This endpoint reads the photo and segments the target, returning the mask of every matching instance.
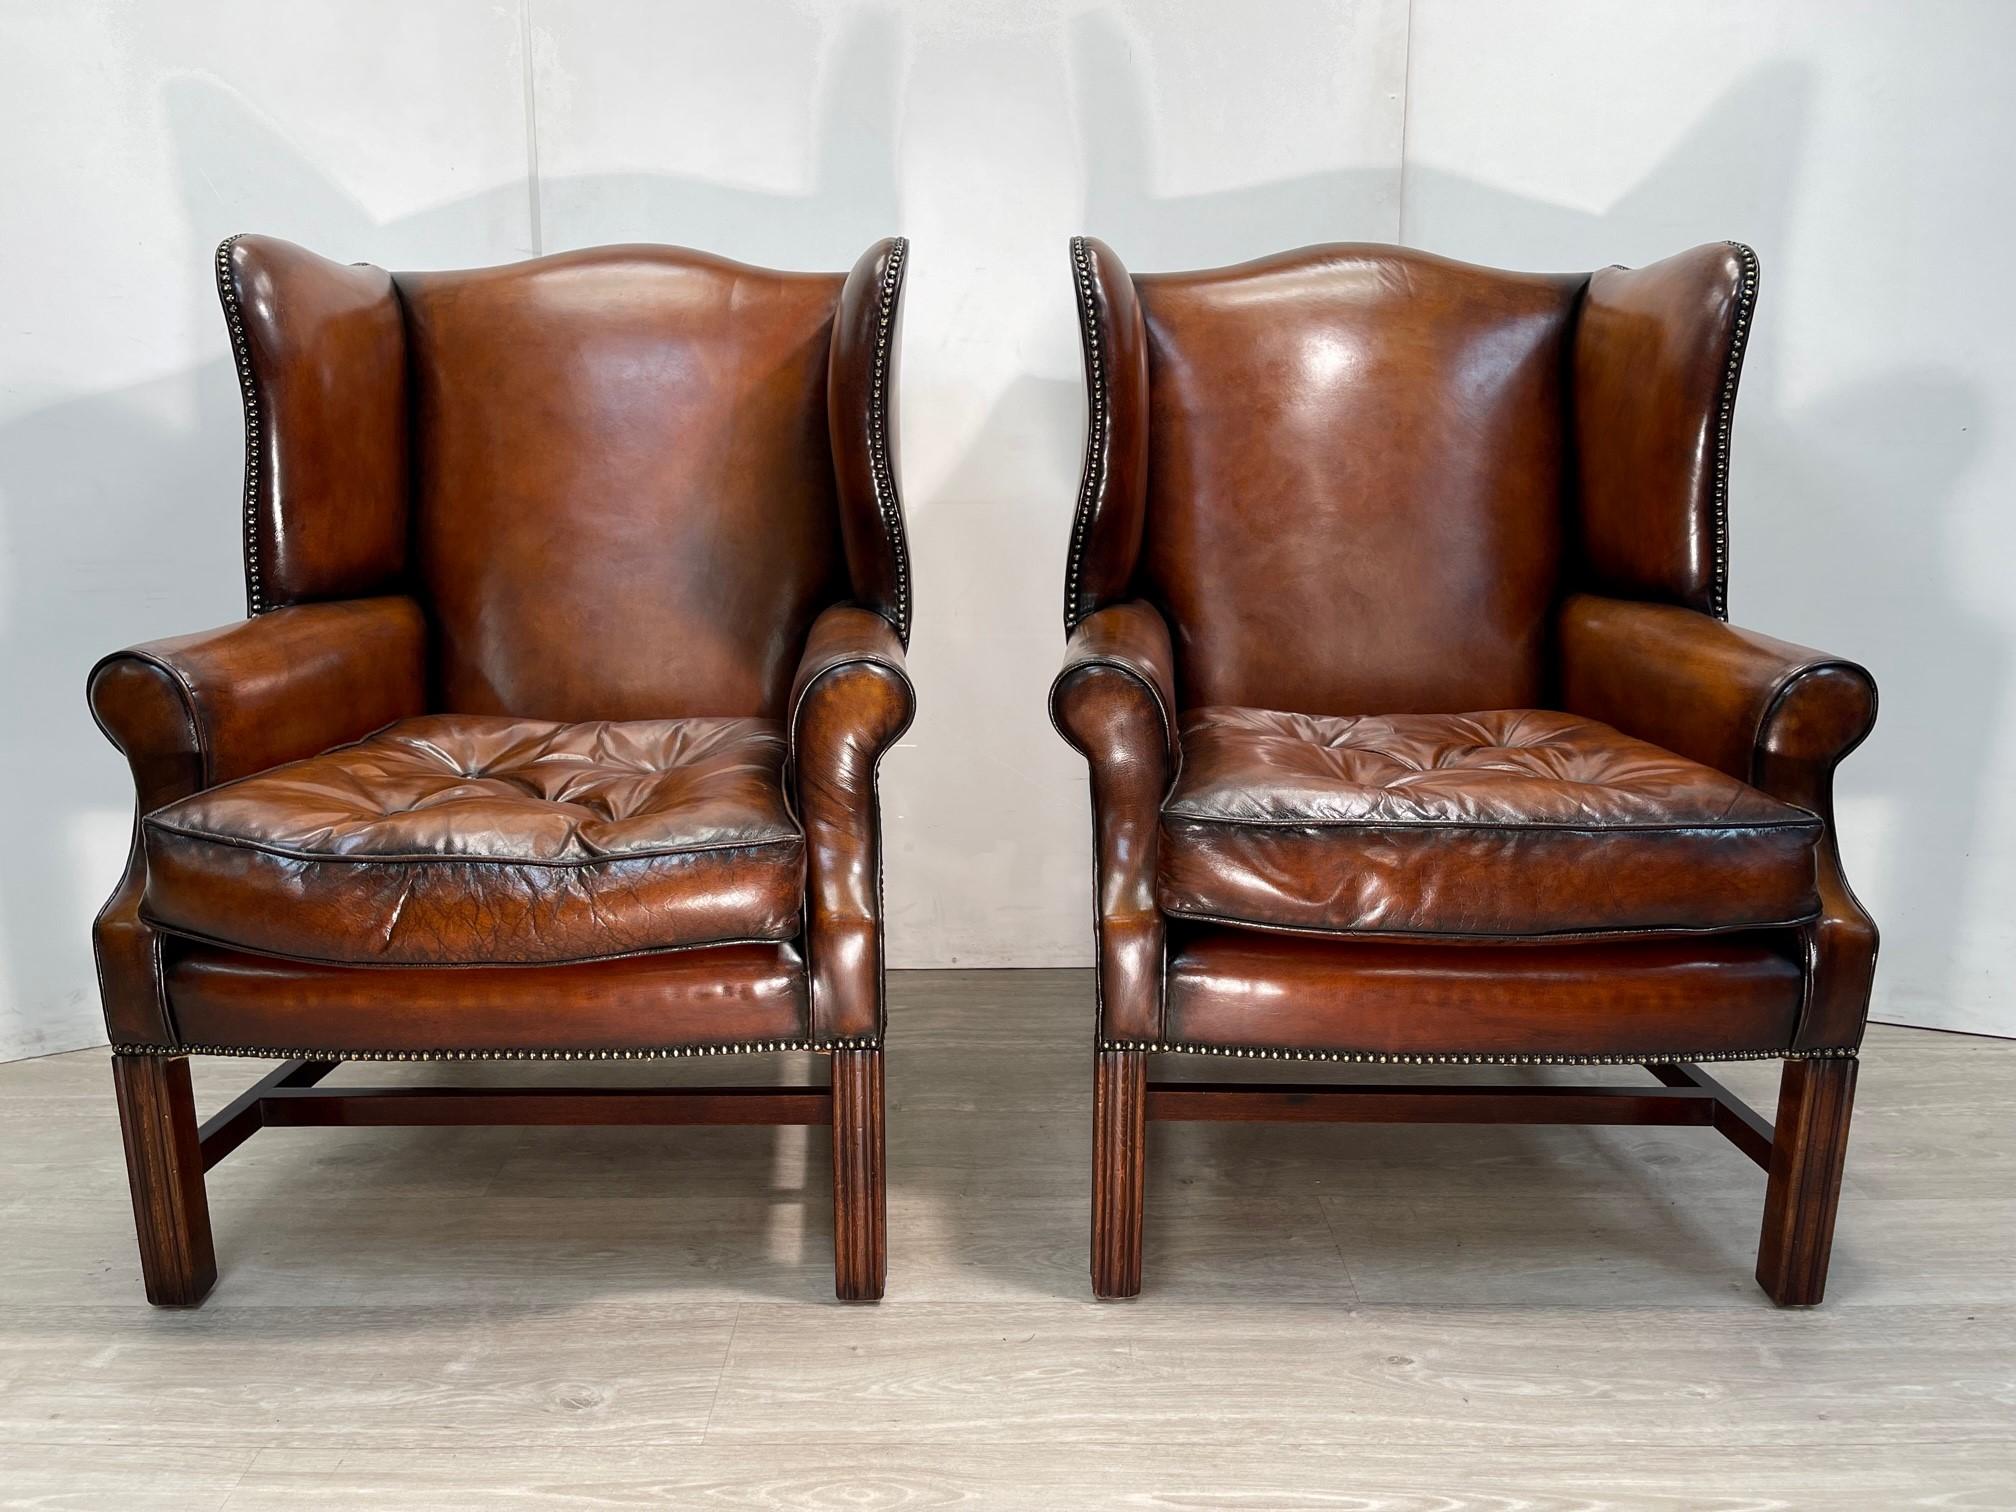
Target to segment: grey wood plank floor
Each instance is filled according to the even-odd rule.
[[[871,1309],[831,1301],[828,1144],[821,1130],[265,1131],[211,1175],[221,1283],[199,1312],[154,1312],[141,1299],[105,1051],[0,1067],[0,1505],[46,1508],[599,1507],[664,1504],[728,1508],[1444,1508],[2016,1506],[2016,1044],[1877,1027],[1866,1049],[1830,1296],[1818,1312],[1777,1313],[1749,1279],[1764,1188],[1760,1172],[1707,1130],[1158,1126],[1151,1137],[1146,1295],[1131,1305],[1094,1305],[1086,1289],[1091,978],[1087,972],[900,972],[892,981],[890,1297]],[[349,1067],[345,1081],[671,1080],[721,1078],[728,1063],[600,1066]],[[206,1111],[263,1072],[258,1062],[196,1061]],[[1768,1110],[1776,1064],[1728,1067],[1727,1079]],[[1473,1079],[1636,1080],[1610,1070],[1471,1073]],[[735,1068],[754,1082],[804,1074],[783,1058]]]

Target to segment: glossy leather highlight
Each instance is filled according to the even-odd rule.
[[[375,266],[339,264],[275,238],[247,235],[226,241],[216,257],[219,291],[234,349],[246,418],[245,570],[249,613],[296,603],[373,595],[399,587],[407,565],[410,466],[405,332],[399,300],[390,275]]]
[[[1180,696],[1185,706],[1238,705],[1327,714],[1455,711],[1534,706],[1542,700],[1547,633],[1562,571],[1563,374],[1576,284],[1566,279],[1498,273],[1403,249],[1337,246],[1307,249],[1227,269],[1137,277],[1149,348],[1150,422],[1147,518],[1136,590],[1165,611],[1180,658]],[[1321,655],[1290,655],[1298,644],[1325,648]]]
[[[906,645],[914,610],[912,581],[897,481],[901,296],[908,245],[902,238],[888,238],[861,256],[841,287],[827,365],[829,425],[846,558],[855,601],[886,618]]]
[[[733,945],[649,954],[576,965],[470,967],[447,971],[426,967],[363,967],[282,961],[200,944],[176,942],[165,970],[181,1035],[186,1043],[226,1048],[280,1050],[321,1047],[391,1053],[541,1049],[577,1053],[657,1047],[799,1041],[806,1037],[804,967],[790,944]]]
[[[874,762],[910,719],[900,633],[913,609],[894,447],[903,242],[878,242],[848,275],[779,273],[663,246],[594,249],[497,269],[399,275],[341,265],[271,238],[239,237],[219,249],[218,278],[248,400],[248,590],[259,619],[107,657],[91,678],[93,712],[133,765],[138,817],[130,866],[95,928],[108,1024],[120,1045],[173,1045],[181,1036],[169,975],[190,992],[207,1043],[254,1045],[290,1020],[292,1048],[363,1047],[389,1023],[376,991],[470,1018],[461,1032],[493,1048],[647,1048],[806,1037],[819,1000],[826,1032],[872,1043],[883,1019]],[[568,1005],[594,1000],[593,1026],[570,1040]],[[759,946],[694,949],[661,970],[665,949],[755,938]],[[554,1024],[537,1032],[536,984],[551,986]],[[817,667],[801,700],[793,675]]]
[[[1872,676],[1853,662],[1728,625],[1688,609],[1577,595],[1563,605],[1560,633],[1563,700],[1569,708],[1595,715],[1748,780],[1760,789],[1821,816],[1826,830],[1818,855],[1819,918],[1807,932],[1809,996],[1794,1043],[1799,1048],[1829,1048],[1858,1042],[1865,1022],[1879,942],[1878,931],[1847,880],[1838,849],[1833,818],[1833,771],[1873,729],[1879,700]]]
[[[816,612],[849,593],[827,416],[829,350],[839,277],[771,272],[676,248],[628,247],[573,252],[488,270],[400,275],[414,383],[418,568],[435,627],[434,668],[444,709],[566,721],[718,715],[781,717],[795,662]]]
[[[1756,258],[1746,247],[1725,243],[1706,246],[1637,269],[1609,268],[1591,275],[1577,324],[1573,380],[1580,549],[1588,585],[1621,597],[1672,602],[1720,616],[1726,605],[1727,485],[1729,429],[1758,279]]]
[[[434,715],[402,721],[367,739],[185,798],[143,819],[149,875],[146,915],[174,932],[253,951],[329,962],[418,966],[566,962],[723,941],[788,939],[797,934],[805,845],[783,802],[784,732],[774,722],[741,718],[563,724],[488,716]]]
[[[820,1039],[866,1040],[880,1037],[885,994],[878,768],[883,756],[907,730],[915,714],[915,693],[906,670],[903,647],[892,624],[876,612],[836,605],[816,620],[794,680],[790,717],[791,787],[806,846],[806,936],[810,954],[810,1021]]]
[[[1154,897],[1159,855],[1159,809],[1182,755],[1175,725],[1174,656],[1166,623],[1152,606],[1138,601],[1100,608],[1083,619],[1068,640],[1065,662],[1050,692],[1053,725],[1089,762],[1093,827],[1100,1022],[1112,1033],[1153,1040],[1161,1031],[1165,921]]]
[[[1140,555],[1148,486],[1149,390],[1147,335],[1134,282],[1110,248],[1096,238],[1078,237],[1070,245],[1088,400],[1086,453],[1067,568],[1065,624],[1067,635],[1096,610],[1130,597]]]
[[[1226,929],[1186,930],[1169,962],[1167,1038],[1172,1042],[1229,1048],[1262,1047],[1404,1055],[1589,1055],[1682,1059],[1787,1043],[1801,1006],[1803,969],[1795,955],[1760,939],[1738,937],[1564,945],[1433,945],[1315,940]]]
[[[424,626],[418,606],[406,598],[385,598],[285,608],[211,631],[151,642],[105,657],[86,683],[91,710],[101,729],[129,760],[136,792],[136,823],[126,873],[93,924],[93,940],[109,1033],[116,1044],[166,1044],[175,1040],[161,973],[162,940],[140,911],[148,879],[139,818],[211,785],[307,755],[419,710],[424,704]]]
[[[1183,770],[1164,808],[1158,902],[1168,914],[1275,928],[1364,936],[1531,938],[1785,926],[1816,916],[1815,857],[1821,821],[1719,772],[1579,717],[1543,711],[1335,718],[1236,708],[1200,708],[1183,716]]]
[[[1564,971],[1615,972],[1625,993],[1648,957],[1615,954],[1623,944],[1535,943],[1644,936],[1728,970],[1735,998],[1755,1005],[1756,973],[1723,955],[1735,933],[1772,924],[1764,970],[1775,994],[1787,960],[1802,968],[1802,998],[1789,1023],[1750,1013],[1752,1042],[1701,1036],[1702,1050],[1840,1050],[1861,1038],[1876,935],[1843,876],[1832,830],[1832,771],[1874,721],[1874,688],[1860,667],[1720,625],[1730,418],[1758,278],[1748,250],[1717,243],[1646,268],[1575,277],[1502,273],[1395,247],[1318,246],[1224,269],[1130,277],[1111,248],[1081,237],[1072,250],[1088,381],[1087,479],[1067,567],[1067,623],[1087,613],[1052,694],[1053,719],[1089,763],[1094,816],[1101,1037],[1134,1044],[1177,1038],[1163,959],[1171,934],[1231,918],[1255,940],[1290,932],[1310,963],[1391,937],[1461,953],[1464,983],[1541,964],[1533,992],[1507,980],[1491,999],[1534,1013],[1535,1042],[1569,1054],[1589,1018],[1558,1041],[1538,1019],[1550,994],[1569,1000]],[[1539,749],[1492,753],[1504,730],[1461,737],[1466,754],[1437,771],[1450,735],[1341,756],[1314,727],[1344,727],[1356,715],[1391,730],[1410,716],[1457,722],[1555,721],[1567,764],[1534,766]],[[1131,549],[1134,494],[1113,490],[1107,412],[1130,413],[1115,384],[1137,309],[1146,340],[1147,436],[1139,550]],[[1352,1050],[1362,1042],[1350,991],[1272,998],[1295,1045]],[[1366,783],[1346,769],[1373,759],[1428,768]]]

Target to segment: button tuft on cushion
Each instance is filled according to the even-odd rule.
[[[1265,928],[1376,935],[1502,938],[1725,930],[1799,923],[1816,916],[1819,819],[1727,776],[1589,720],[1547,711],[1516,710],[1467,715],[1320,716],[1236,707],[1189,710],[1182,726],[1183,765],[1164,807],[1158,901],[1171,914]]]
[[[402,721],[364,740],[193,796],[148,816],[142,829],[150,868],[145,907],[152,920],[173,931],[260,952],[345,963],[456,964],[556,962],[734,940],[786,940],[795,936],[802,908],[804,842],[782,794],[785,735],[778,721],[726,718],[567,724],[493,716],[441,715]],[[660,771],[647,782],[637,776],[638,753],[649,753]]]

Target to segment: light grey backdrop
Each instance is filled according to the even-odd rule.
[[[880,234],[913,237],[902,396],[905,479],[917,560],[919,723],[885,767],[890,954],[898,966],[1089,963],[1089,859],[1083,771],[1043,717],[1084,418],[1065,239],[1090,229],[1141,270],[1225,261],[1323,239],[1398,240],[1507,267],[1586,268],[1734,236],[1758,246],[1766,278],[1737,430],[1732,603],[1738,621],[1867,659],[1885,688],[1883,726],[1843,776],[1843,847],[1885,935],[1879,1014],[2016,1033],[2016,1011],[1996,972],[2016,936],[2016,791],[2010,672],[2015,286],[2002,267],[2013,220],[1999,147],[2016,138],[2016,99],[1997,72],[2016,46],[2016,7],[1990,0],[1855,5],[1833,0],[1280,0],[1276,3],[647,3],[643,0],[323,0],[280,7],[241,0],[0,0],[0,178],[13,235],[0,240],[0,659],[7,698],[0,819],[0,1058],[102,1041],[85,930],[122,861],[131,817],[124,765],[89,725],[80,688],[91,660],[125,642],[226,621],[238,614],[238,401],[210,283],[209,252],[225,234],[256,229],[390,267],[471,265],[612,240],[680,241],[779,266],[842,268]]]

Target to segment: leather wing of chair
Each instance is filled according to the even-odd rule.
[[[245,622],[115,653],[88,680],[93,717],[131,762],[137,798],[133,855],[94,929],[150,1299],[194,1303],[214,1279],[201,1170],[345,1058],[601,1058],[801,1049],[833,1057],[829,1088],[710,1100],[667,1092],[621,1116],[649,1121],[834,1122],[837,1286],[844,1297],[879,1297],[884,1273],[880,1054],[885,1020],[877,767],[915,708],[904,660],[913,604],[893,432],[905,242],[879,242],[845,275],[778,274],[672,248],[604,248],[477,272],[402,275],[330,262],[281,241],[241,236],[221,248],[216,268],[246,410]],[[291,1057],[228,1125],[197,1130],[183,1055],[193,1052]],[[529,1092],[502,1115],[530,1121],[598,1121],[616,1105]],[[287,1105],[291,1122],[357,1118],[320,1092]]]
[[[1088,444],[1066,575],[1066,659],[1051,694],[1054,724],[1088,760],[1093,813],[1098,982],[1092,1275],[1099,1296],[1130,1296],[1140,1285],[1143,1126],[1149,1117],[1484,1118],[1486,1103],[1457,1091],[1396,1101],[1146,1081],[1157,1052],[1367,1062],[1646,1063],[1668,1089],[1590,1101],[1580,1117],[1715,1123],[1772,1171],[1758,1278],[1779,1302],[1818,1301],[1877,937],[1844,878],[1833,829],[1832,772],[1874,723],[1875,686],[1860,666],[1726,625],[1728,436],[1758,282],[1754,255],[1727,243],[1644,268],[1559,277],[1500,273],[1391,247],[1317,247],[1223,270],[1133,277],[1104,243],[1071,244],[1088,394]],[[1775,1132],[1694,1063],[1769,1056],[1788,1062]]]

